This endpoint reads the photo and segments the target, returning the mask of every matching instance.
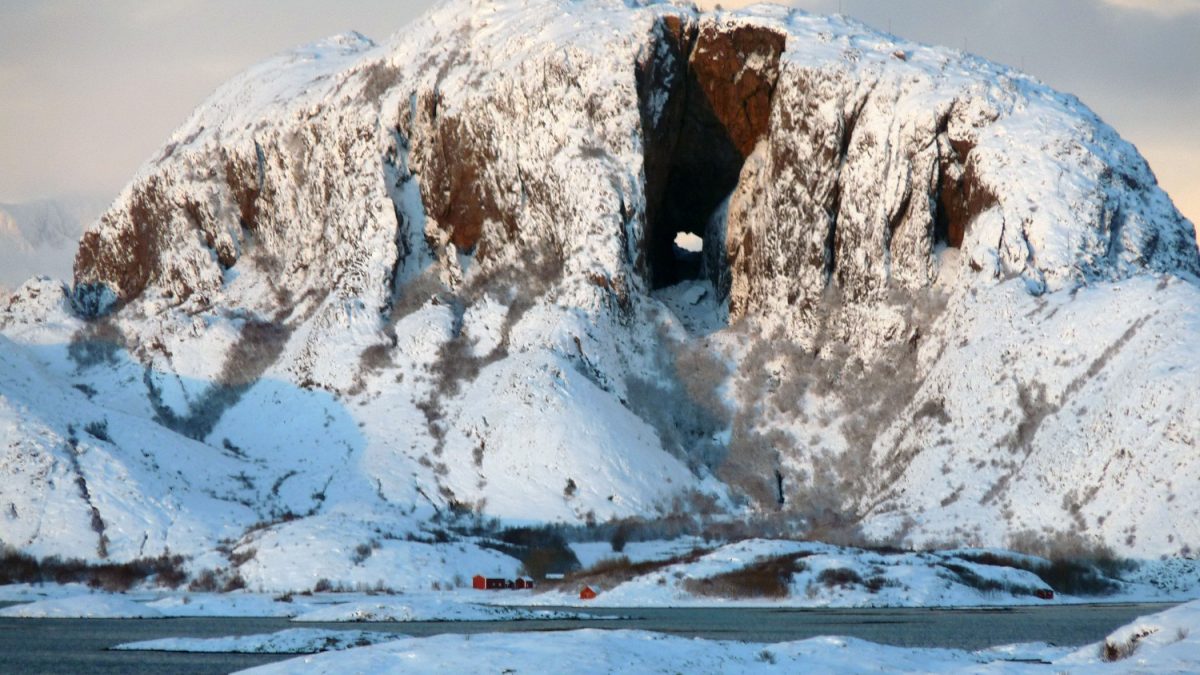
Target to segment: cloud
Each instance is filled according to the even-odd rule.
[[[1170,18],[1190,14],[1200,14],[1200,0],[1101,0],[1107,5],[1123,10],[1149,13],[1166,18]]]

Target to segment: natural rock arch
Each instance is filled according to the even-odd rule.
[[[648,57],[638,63],[637,80],[642,115],[645,161],[646,226],[644,237],[644,272],[653,288],[668,286],[690,278],[715,278],[722,272],[724,243],[713,218],[737,186],[744,162],[767,133],[779,63],[787,39],[771,29],[745,25],[725,27],[715,21],[687,22],[677,17],[666,17],[657,23]],[[674,241],[683,231],[703,238],[705,255],[682,255]]]

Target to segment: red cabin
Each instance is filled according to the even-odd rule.
[[[533,579],[518,578],[514,580],[499,578],[489,578],[482,575],[475,575],[472,579],[472,588],[479,590],[504,590],[506,589],[515,590],[534,589],[534,583]]]
[[[593,599],[597,597],[597,592],[589,586],[585,586],[581,591],[579,596],[581,600],[589,600]]]

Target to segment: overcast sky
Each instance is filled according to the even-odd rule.
[[[140,165],[217,85],[246,67],[284,49],[352,28],[378,40],[398,30],[435,0],[66,0],[0,0],[0,201],[18,201],[61,194],[114,196]],[[792,4],[811,11],[844,13],[909,39],[961,48],[1026,70],[1057,88],[1076,94],[1143,151],[1168,192],[1191,220],[1200,222],[1200,0],[793,0]],[[725,0],[724,7],[750,3]]]

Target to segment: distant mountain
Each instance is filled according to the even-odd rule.
[[[0,204],[0,287],[15,289],[32,276],[45,275],[61,279],[71,279],[72,267],[79,240],[84,228],[92,223],[109,205],[108,201],[84,197],[69,197],[12,204]]]
[[[906,42],[849,20],[771,6],[702,14],[687,3],[614,0],[450,0],[380,46],[352,32],[274,58],[225,84],[167,142],[82,238],[73,285],[29,284],[0,314],[0,539],[33,553],[126,559],[171,550],[238,573],[253,586],[306,589],[319,578],[371,584],[383,573],[425,587],[474,571],[511,570],[515,543],[490,539],[490,518],[508,526],[659,518],[665,529],[694,518],[771,521],[791,534],[830,539],[997,546],[1036,539],[1105,544],[1138,556],[1179,555],[1200,544],[1200,282],[1194,235],[1135,148],[1076,99],[1008,68],[952,50]],[[698,253],[674,245],[699,238]]]

